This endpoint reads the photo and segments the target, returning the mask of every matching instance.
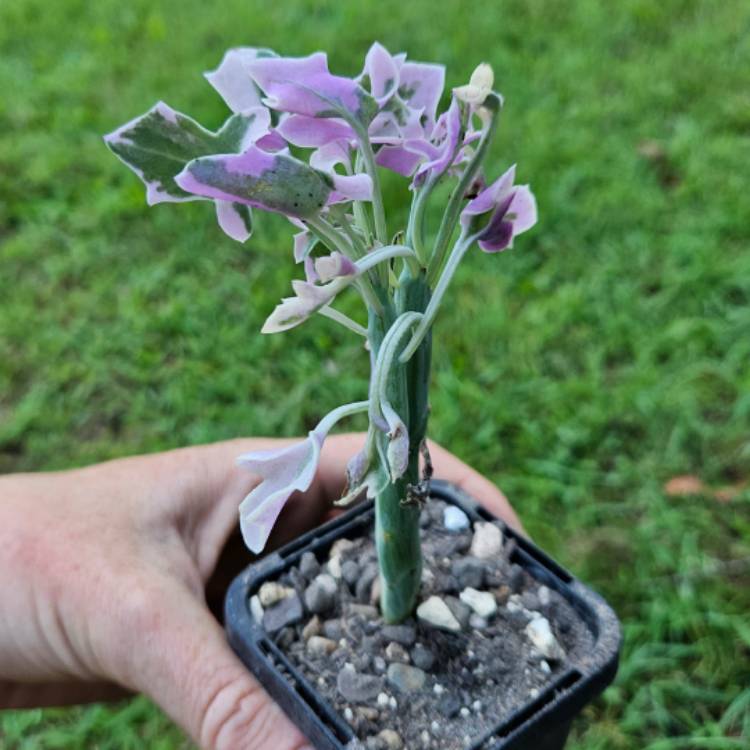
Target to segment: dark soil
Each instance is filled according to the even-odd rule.
[[[264,612],[254,596],[253,611],[291,661],[351,727],[359,740],[350,747],[380,750],[429,748],[433,750],[463,750],[493,729],[516,710],[534,699],[548,684],[577,662],[584,661],[593,644],[591,634],[564,598],[542,585],[511,560],[513,543],[505,541],[501,552],[481,561],[470,554],[475,531],[472,527],[450,532],[444,525],[445,502],[432,500],[422,515],[424,566],[420,603],[432,597],[439,597],[461,627],[456,633],[447,631],[416,617],[396,627],[384,626],[377,607],[378,593],[376,554],[372,536],[336,542],[326,558],[316,559],[309,552],[279,580],[286,591],[259,590],[267,605]],[[497,612],[482,617],[459,598],[467,587],[491,594],[490,602]],[[534,645],[526,628],[532,620],[544,631],[548,624],[553,639]]]

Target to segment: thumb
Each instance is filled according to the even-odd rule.
[[[126,620],[129,632],[138,634],[138,642],[125,661],[130,664],[134,686],[147,694],[156,702],[206,750],[314,750],[309,742],[282,712],[231,650],[219,625],[193,593],[172,583],[150,596],[134,597],[140,601]],[[133,651],[139,653],[135,660]]]

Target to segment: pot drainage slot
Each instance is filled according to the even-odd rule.
[[[545,707],[557,701],[561,694],[568,690],[580,680],[582,675],[578,670],[572,669],[567,672],[548,686],[535,701],[513,715],[508,721],[488,735],[480,739],[468,749],[471,750],[492,750],[498,742],[506,739],[520,728],[530,719],[540,713]]]
[[[353,737],[351,730],[332,710],[325,701],[319,698],[316,691],[278,648],[275,644],[267,640],[261,640],[256,644],[266,658],[270,662],[277,668],[282,676],[298,695],[300,700],[306,704],[319,718],[329,732],[342,744],[348,743]]]

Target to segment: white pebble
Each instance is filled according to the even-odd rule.
[[[258,597],[261,604],[265,609],[295,593],[293,589],[284,586],[276,582],[265,582],[260,588],[258,592]]]
[[[389,703],[389,697],[386,693],[382,692],[377,695],[377,705],[383,708],[387,707]]]
[[[474,534],[471,546],[471,555],[481,559],[488,559],[495,558],[501,553],[503,541],[501,529],[490,522],[479,522],[474,524]]]
[[[451,632],[458,632],[462,629],[460,624],[447,605],[442,599],[436,596],[431,596],[425,601],[421,603],[417,609],[417,616],[419,620],[433,627]]]
[[[546,674],[551,674],[551,668],[549,664],[546,660],[542,660],[540,664],[541,671]]]
[[[431,727],[430,727],[433,734],[438,734],[440,730],[440,725],[438,721],[434,720],[431,723]]]
[[[472,705],[472,710],[473,708],[474,712],[478,713],[482,710],[483,706],[481,701],[479,700],[475,700]]]
[[[441,684],[437,683],[434,684],[433,690],[436,695],[440,695],[444,693],[444,688]]]
[[[548,606],[551,602],[551,593],[549,588],[545,585],[541,585],[538,590],[537,594],[539,601],[542,606]]]
[[[394,696],[390,696],[389,701],[389,705],[391,709],[395,710],[398,706],[397,700],[396,700]]]
[[[541,653],[546,658],[554,661],[558,661],[565,658],[565,652],[555,638],[551,630],[549,622],[546,618],[538,615],[526,626],[525,632],[527,636],[532,643]]]
[[[468,717],[470,714],[470,710],[466,707],[465,706],[460,709],[460,715],[464,718]]]
[[[492,617],[497,612],[497,603],[492,593],[484,591],[480,591],[470,587],[466,587],[460,594],[460,599],[472,609],[476,614],[485,619]]]
[[[250,604],[251,613],[254,619],[258,624],[262,623],[264,613],[264,609],[257,594],[251,597]]]
[[[344,711],[344,718],[349,722],[353,721],[354,717],[354,714],[351,708],[347,706]]]
[[[443,517],[443,522],[444,526],[448,531],[455,532],[463,530],[469,527],[469,517],[459,508],[449,504],[444,510]]]
[[[529,692],[529,696],[533,699],[537,698],[539,694],[539,690],[536,688],[531,688]]]

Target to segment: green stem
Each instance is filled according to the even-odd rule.
[[[393,357],[392,365],[385,379],[388,401],[408,426],[410,443],[408,468],[405,474],[394,482],[389,482],[379,493],[376,499],[376,544],[378,552],[381,586],[381,610],[385,621],[391,623],[400,622],[413,613],[420,587],[422,566],[419,527],[420,510],[417,504],[404,502],[409,499],[409,485],[416,486],[420,480],[420,446],[425,437],[428,413],[427,396],[430,362],[430,340],[425,339],[418,356],[413,357],[406,365],[400,364],[397,356]],[[396,298],[396,309],[391,303],[382,317],[370,317],[370,337],[373,361],[377,360],[381,347],[388,345],[395,340],[384,341],[394,322],[409,311],[421,312],[428,306],[429,292],[422,272],[415,278],[407,269],[403,274]],[[388,436],[378,430],[379,454],[386,455]],[[411,324],[412,319],[410,315],[401,321]],[[383,383],[373,383],[373,390]],[[404,340],[399,333],[398,340]],[[382,469],[387,474],[387,466]]]
[[[365,168],[373,183],[373,195],[372,199],[376,237],[381,244],[385,245],[388,241],[388,236],[380,180],[373,150],[366,129],[359,125],[355,128]]]

